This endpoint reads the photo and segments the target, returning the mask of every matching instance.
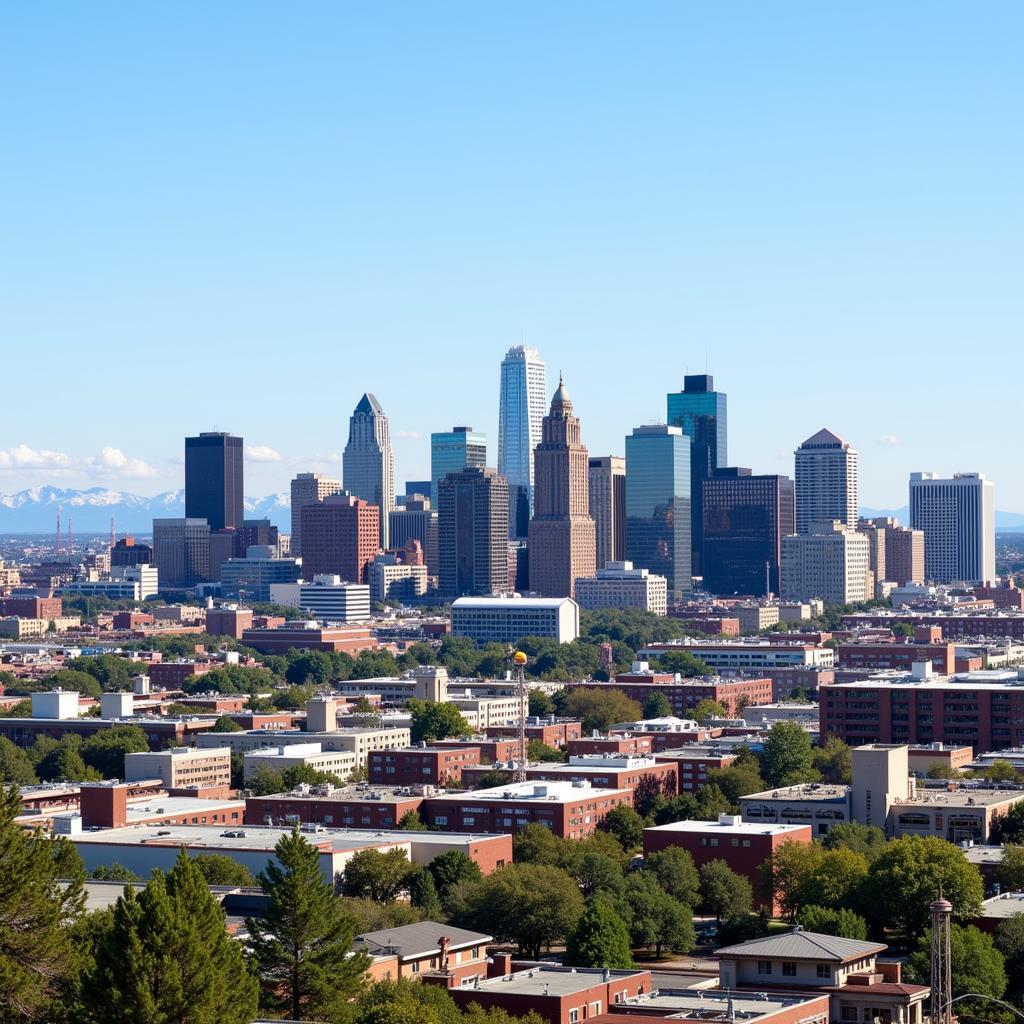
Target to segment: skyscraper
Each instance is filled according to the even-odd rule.
[[[447,474],[439,483],[438,535],[439,588],[443,598],[452,599],[462,596],[486,596],[507,590],[509,575],[508,534],[508,482],[493,469],[474,467]]]
[[[387,549],[389,513],[395,506],[395,470],[387,417],[374,395],[367,393],[362,396],[350,419],[349,436],[343,455],[343,477],[345,490],[371,504],[377,506],[380,511],[380,546]]]
[[[523,492],[529,511],[533,510],[534,450],[541,440],[542,426],[546,405],[546,368],[535,347],[516,346],[509,349],[501,365],[499,409],[498,471],[509,483],[510,509],[516,509],[519,492]],[[524,525],[522,516],[512,515],[509,526],[509,535],[514,537],[522,535],[517,531]]]
[[[703,483],[703,587],[714,595],[764,595],[768,591],[778,595],[782,537],[795,532],[793,481],[784,475],[753,475],[748,468],[719,468]]]
[[[203,432],[197,436],[185,438],[185,517],[189,519],[205,519],[211,530],[234,529],[241,527],[243,520],[243,438],[220,432]]]
[[[913,583],[923,583],[925,579],[924,534],[922,530],[902,526],[892,517],[880,517],[861,521],[859,529],[869,526],[883,532],[885,540],[884,579],[900,584]]]
[[[667,398],[667,423],[681,428],[691,440],[691,566],[693,573],[699,575],[702,570],[702,482],[710,477],[716,468],[727,467],[727,395],[714,390],[713,377],[709,375],[685,375],[683,392],[668,393]]]
[[[589,457],[589,512],[595,523],[596,541],[596,566],[599,571],[610,561],[624,561],[625,554],[625,459],[617,456]]]
[[[341,492],[341,482],[312,472],[298,474],[291,482],[290,492],[291,496],[291,527],[290,550],[293,557],[301,557],[301,512],[302,508],[320,501],[330,495]]]
[[[303,578],[310,582],[318,575],[338,575],[344,580],[356,583],[367,583],[367,570],[379,550],[379,508],[348,493],[328,495],[323,501],[304,507],[301,512],[303,542],[305,546],[302,569]]]
[[[418,541],[422,548],[429,575],[438,576],[438,514],[427,496],[410,497],[408,490],[404,505],[390,512],[389,537],[393,551],[407,547],[410,541]]]
[[[529,567],[530,589],[544,596],[555,597],[573,596],[577,577],[592,577],[596,570],[596,549],[595,526],[589,512],[589,459],[586,447],[582,444],[580,422],[573,414],[573,406],[561,379],[552,399],[549,414],[542,420],[542,440],[535,450],[534,510],[529,529]]]
[[[932,473],[916,472],[911,474],[909,495],[911,526],[924,532],[924,566],[926,579],[946,583],[961,581],[971,583],[989,582],[995,578],[995,522],[994,483],[978,473],[955,473],[951,479],[943,479]]]
[[[486,435],[473,431],[472,427],[456,426],[451,431],[431,433],[431,479],[429,496],[432,504],[436,507],[438,499],[438,481],[449,473],[468,467],[486,467]]]
[[[847,528],[856,529],[858,522],[858,454],[846,441],[827,429],[822,429],[800,445],[795,454],[796,527],[797,533],[809,533],[811,523],[839,521]]]
[[[157,566],[160,590],[191,588],[201,582],[209,580],[210,530],[208,522],[203,518],[185,518],[153,519],[153,563]]]
[[[691,439],[680,427],[668,425],[637,426],[626,440],[626,555],[636,568],[646,568],[667,578],[670,598],[678,599],[692,589],[691,570],[691,477],[690,454]]]

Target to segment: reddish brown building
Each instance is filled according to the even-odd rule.
[[[676,764],[678,773],[678,787],[680,793],[694,791],[708,782],[709,772],[730,766],[736,759],[737,755],[723,750],[705,749],[688,750],[684,749],[666,750],[655,755],[656,759],[663,762]]]
[[[730,715],[736,714],[744,704],[752,705],[771,703],[773,690],[771,679],[765,677],[749,678],[730,678],[715,676],[701,677],[675,682],[674,677],[664,673],[628,673],[617,676],[612,682],[585,682],[577,685],[590,689],[619,689],[642,706],[654,692],[664,693],[673,714],[683,717],[704,700],[711,700],[722,704]]]
[[[578,739],[567,744],[567,751],[570,756],[593,754],[607,756],[622,755],[645,756],[652,754],[654,749],[652,734],[623,733],[606,736]]]
[[[899,642],[895,641],[887,643],[862,643],[854,642],[841,644],[837,650],[839,670],[862,670],[869,673],[891,669],[909,671],[915,662],[929,662],[938,675],[952,675],[956,670],[956,645],[952,643],[933,643]]]
[[[391,791],[385,792],[354,789],[350,787],[324,795],[295,793],[248,798],[246,802],[245,823],[250,825],[283,824],[298,822],[336,828],[395,829],[405,814],[418,811],[423,797],[406,795]]]
[[[61,597],[13,596],[0,599],[0,615],[24,618],[44,619],[48,620],[62,617],[62,601]]]
[[[481,752],[479,746],[454,747],[422,746],[386,751],[372,751],[368,754],[367,765],[370,782],[375,784],[396,785],[405,787],[429,785],[440,786],[458,785],[462,781],[464,769],[480,766]]]
[[[452,738],[439,741],[434,745],[442,748],[451,747],[475,747],[480,750],[480,764],[493,764],[497,762],[507,762],[517,757],[518,747],[518,740],[513,738],[471,738],[461,739]]]
[[[245,630],[253,627],[253,613],[252,609],[234,608],[207,608],[205,618],[205,631],[212,636],[229,636],[240,639]]]
[[[125,610],[113,612],[111,623],[113,630],[134,630],[153,625],[156,620],[152,614],[136,611]]]
[[[565,747],[569,742],[582,738],[582,722],[571,720],[551,720],[534,718],[529,720],[526,727],[527,740],[535,739],[554,749]],[[518,735],[518,726],[492,726],[485,730],[487,737],[513,737]]]
[[[691,612],[681,609],[669,608],[668,616],[682,620],[683,626],[692,631],[710,635],[739,636],[741,631],[739,618],[719,615],[695,615]]]
[[[367,583],[367,570],[380,549],[380,510],[376,506],[346,493],[333,495],[301,509],[301,521],[303,578],[310,582],[315,575],[337,575],[348,582]]]
[[[179,690],[198,676],[202,676],[217,666],[213,663],[205,661],[177,661],[175,662],[162,662],[151,664],[148,671],[151,690]]]
[[[379,645],[370,628],[361,626],[345,626],[326,628],[317,627],[307,628],[301,625],[280,626],[272,629],[248,629],[243,632],[241,642],[263,653],[284,654],[291,648],[307,650],[340,651],[355,655],[364,650],[376,650]]]
[[[124,721],[112,721],[95,718],[46,719],[40,718],[0,718],[0,734],[19,746],[27,748],[32,746],[37,738],[44,736],[59,740],[65,735],[74,734],[85,738],[116,725],[124,725]],[[137,716],[130,723],[141,728],[146,735],[151,749],[162,749],[172,746],[190,746],[198,734],[212,729],[215,723],[214,718],[198,719],[145,718]]]
[[[933,612],[925,613],[906,612],[874,613],[856,613],[842,617],[844,626],[853,627],[871,626],[892,628],[896,624],[903,623],[915,627],[920,625],[937,626],[942,629],[944,638],[957,640],[970,639],[1024,639],[1024,614],[1011,611],[994,611],[974,614]]]

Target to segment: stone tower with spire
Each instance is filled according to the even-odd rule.
[[[349,438],[343,454],[343,481],[345,490],[380,509],[380,548],[388,548],[389,515],[395,505],[395,480],[394,459],[390,440],[388,420],[380,404],[373,394],[365,392],[349,420]]]
[[[531,591],[550,597],[573,596],[576,578],[594,576],[596,569],[596,543],[595,524],[589,513],[589,461],[587,448],[582,444],[580,422],[573,414],[572,403],[561,377],[548,414],[543,420],[541,441],[534,451],[534,509],[529,528],[529,575]]]

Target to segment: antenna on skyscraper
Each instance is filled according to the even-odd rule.
[[[59,555],[61,551],[61,522],[62,506],[58,506],[56,513],[56,530],[55,555]]]
[[[72,543],[72,517],[69,515],[67,523],[66,540],[66,552],[70,558],[73,550]]]

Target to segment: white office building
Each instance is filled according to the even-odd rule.
[[[784,601],[805,601],[820,597],[826,604],[840,605],[869,600],[873,595],[873,579],[870,569],[870,547],[868,537],[836,521],[811,523],[807,533],[783,537],[781,552],[781,596]]]
[[[911,527],[924,532],[925,577],[930,581],[979,583],[993,580],[995,576],[995,519],[994,484],[981,473],[957,473],[950,479],[926,472],[915,472],[910,475],[909,493]]]
[[[317,771],[328,772],[345,779],[357,768],[357,754],[347,751],[327,751],[322,749],[321,742],[289,744],[248,752],[243,755],[244,777],[247,782],[261,767],[279,772],[291,767],[304,766]]]
[[[525,636],[550,637],[561,643],[571,642],[579,636],[579,605],[569,598],[477,597],[464,597],[453,601],[451,616],[452,635],[468,637],[480,644],[491,642],[511,643]]]
[[[665,577],[651,572],[645,568],[634,568],[631,561],[608,561],[604,569],[598,569],[594,577],[581,577],[576,580],[575,599],[582,610],[593,610],[607,608],[635,608],[663,616],[667,614],[667,581]]]
[[[797,533],[809,534],[812,522],[838,520],[847,528],[854,529],[858,526],[858,453],[845,441],[829,430],[823,429],[802,443],[795,453],[795,496]]]
[[[546,367],[535,347],[516,346],[509,349],[501,364],[499,407],[498,473],[507,479],[510,493],[510,507],[515,507],[514,488],[524,488],[529,497],[531,515],[533,506],[534,452],[541,439],[543,419],[548,410]]]
[[[370,619],[370,585],[343,581],[339,575],[324,574],[315,576],[311,582],[279,583],[270,583],[269,596],[272,603],[300,609],[318,621],[346,623]]]

